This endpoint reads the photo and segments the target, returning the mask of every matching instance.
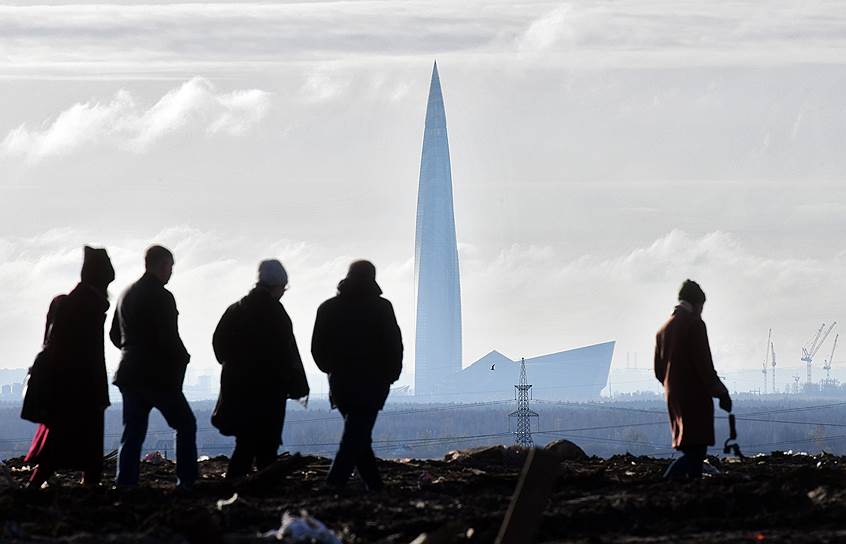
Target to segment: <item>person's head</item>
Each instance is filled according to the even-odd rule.
[[[173,255],[171,251],[164,247],[159,245],[154,245],[147,249],[145,256],[145,268],[146,272],[159,279],[163,284],[167,284],[172,276],[173,268],[175,263]]]
[[[288,274],[281,262],[275,259],[270,259],[260,262],[258,269],[258,280],[257,285],[268,290],[275,299],[279,300],[287,289],[288,283]]]
[[[353,261],[349,267],[348,272],[346,277],[351,280],[358,281],[375,281],[376,277],[376,270],[374,265],[370,261],[364,260]]]
[[[106,292],[108,285],[115,280],[115,272],[106,250],[102,248],[93,248],[88,246],[84,246],[84,258],[81,273],[81,281],[87,285],[104,292]]]
[[[696,314],[701,314],[706,300],[705,294],[699,284],[692,280],[686,279],[680,289],[678,296],[679,301],[685,301],[691,304]]]

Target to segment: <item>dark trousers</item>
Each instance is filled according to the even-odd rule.
[[[281,405],[281,410],[277,409],[277,414],[263,422],[256,421],[253,427],[236,434],[236,444],[228,465],[226,478],[239,478],[247,475],[255,462],[257,470],[262,470],[278,459],[278,449],[281,442],[281,436],[284,423],[285,411],[285,400]]]
[[[703,464],[706,457],[707,450],[707,446],[702,445],[700,446],[684,446],[677,449],[682,452],[682,456],[675,460],[668,468],[664,474],[665,479],[673,480],[698,479],[702,477],[703,471]]]
[[[344,419],[344,429],[339,448],[327,477],[327,481],[330,485],[339,486],[344,486],[352,474],[353,470],[356,469],[370,491],[382,489],[382,481],[378,470],[376,457],[372,449],[372,433],[379,410],[374,408],[357,408],[349,410],[339,409]]]
[[[196,419],[187,401],[182,392],[160,392],[122,391],[123,401],[123,421],[124,427],[119,454],[116,482],[118,486],[130,486],[138,484],[141,451],[146,435],[150,411],[155,407],[162,414],[168,425],[176,431],[175,441],[177,485],[191,486],[198,476],[196,438]]]

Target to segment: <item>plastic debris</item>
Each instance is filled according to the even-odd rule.
[[[218,511],[223,511],[225,507],[230,506],[234,504],[238,501],[239,497],[238,493],[236,492],[228,499],[221,499],[217,501],[216,506]]]
[[[301,511],[299,516],[294,516],[287,511],[283,514],[280,528],[262,534],[262,537],[290,543],[340,544],[342,544],[338,537],[321,522],[304,511]]]
[[[162,454],[162,453],[158,451],[154,451],[147,454],[141,459],[145,462],[155,464],[160,464],[166,462],[167,460]]]

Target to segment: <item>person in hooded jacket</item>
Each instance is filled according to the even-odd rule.
[[[344,487],[355,468],[369,490],[380,490],[383,486],[372,446],[372,432],[379,411],[383,408],[392,383],[399,378],[402,368],[403,345],[400,331],[391,302],[381,297],[382,291],[376,281],[376,268],[368,261],[356,261],[351,264],[346,277],[339,283],[337,295],[321,304],[318,309],[313,333],[311,351],[316,364],[322,372],[328,374],[332,404],[338,408],[344,419],[344,429],[339,448],[327,478],[327,485],[337,488]]]
[[[27,485],[39,488],[57,469],[82,470],[84,486],[96,486],[100,483],[103,467],[104,411],[109,405],[107,374],[104,353],[104,324],[109,306],[107,288],[115,278],[115,273],[106,250],[85,246],[80,282],[69,294],[57,296],[50,305],[46,322],[43,349],[44,377],[52,394],[44,402],[50,405],[38,407],[39,412],[46,415],[46,420],[38,426],[24,462],[37,464]]]
[[[701,477],[707,448],[715,443],[713,398],[719,398],[719,406],[727,412],[731,412],[732,402],[727,389],[718,376],[714,368],[705,324],[701,317],[706,297],[700,286],[689,278],[683,283],[678,296],[679,302],[670,318],[657,333],[654,366],[655,377],[663,384],[668,408],[673,447],[681,452],[682,456],[673,462],[665,473],[665,478],[673,480]]]
[[[227,469],[226,478],[233,479],[247,476],[254,462],[259,471],[275,461],[280,444],[288,398],[299,399],[309,396],[309,388],[293,331],[291,320],[280,300],[287,289],[288,277],[286,270],[278,260],[265,260],[260,263],[257,284],[247,295],[227,309],[219,321],[213,336],[213,347],[217,360],[222,366],[219,397],[212,418],[212,424],[225,435],[235,436],[236,444]]]

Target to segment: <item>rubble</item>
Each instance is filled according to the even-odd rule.
[[[345,544],[371,543],[407,544],[426,533],[429,542],[442,534],[451,542],[486,543],[495,539],[515,491],[522,466],[513,459],[519,452],[511,448],[500,447],[451,453],[446,460],[380,461],[387,491],[367,494],[355,478],[346,491],[338,492],[322,485],[331,460],[312,456],[284,456],[274,469],[236,484],[223,479],[228,459],[216,456],[200,464],[201,477],[190,494],[176,492],[173,463],[142,463],[141,487],[121,491],[106,485],[92,491],[78,486],[78,473],[59,472],[47,489],[35,490],[0,485],[0,541],[11,544],[28,542],[119,543],[268,543],[262,535],[279,531],[282,513],[306,511],[324,524]],[[670,460],[628,455],[561,461],[539,524],[537,542],[648,544],[678,542],[752,542],[764,538],[766,542],[785,543],[836,542],[846,540],[842,524],[846,511],[846,457],[779,453],[744,460],[709,458],[709,463],[720,471],[700,481],[671,485],[660,479]],[[20,486],[32,471],[19,458],[7,461],[10,477]],[[106,483],[114,477],[114,462],[107,465]]]

